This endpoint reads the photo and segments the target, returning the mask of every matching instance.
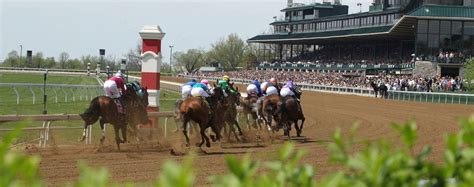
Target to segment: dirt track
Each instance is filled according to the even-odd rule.
[[[416,119],[419,127],[419,142],[417,149],[426,144],[433,145],[433,159],[437,160],[441,158],[441,151],[444,147],[443,136],[445,132],[453,132],[458,129],[457,120],[474,112],[474,106],[430,104],[394,101],[371,98],[310,92],[305,92],[302,99],[303,103],[303,109],[307,118],[303,131],[304,140],[295,140],[298,148],[306,148],[308,152],[303,161],[311,164],[316,168],[318,175],[323,175],[338,168],[327,163],[328,153],[323,144],[331,139],[332,134],[336,128],[341,127],[345,135],[355,121],[360,122],[360,127],[357,133],[357,139],[396,138],[390,127],[390,122],[403,122],[410,119]],[[144,145],[139,148],[135,145],[126,145],[124,152],[116,152],[114,146],[108,146],[99,150],[91,146],[66,146],[43,151],[32,151],[32,153],[40,155],[42,159],[40,168],[42,177],[51,185],[60,185],[76,179],[78,175],[77,160],[84,160],[89,166],[106,166],[113,177],[112,181],[131,181],[148,183],[156,179],[160,171],[161,165],[165,160],[183,161],[184,156],[174,156],[170,154],[170,148],[181,149],[183,136],[179,133],[174,135],[166,142],[162,140],[160,145],[156,144]],[[260,159],[271,159],[276,149],[281,146],[281,142],[271,144],[267,142],[259,145],[255,143],[241,144],[223,144],[224,148],[220,148],[218,144],[213,144],[211,149],[206,149],[207,154],[199,153],[194,162],[195,170],[197,174],[197,184],[202,185],[209,184],[207,179],[210,175],[221,174],[225,171],[224,155],[242,155],[247,152],[254,152],[254,157]]]

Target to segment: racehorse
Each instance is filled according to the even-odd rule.
[[[227,96],[225,100],[224,99],[223,107],[224,113],[223,111],[224,129],[225,133],[226,131],[227,124],[229,127],[230,132],[226,132],[228,133],[228,141],[230,138],[230,134],[232,133],[234,134],[237,141],[240,141],[235,131],[234,125],[235,126],[236,126],[239,132],[239,135],[243,135],[242,131],[237,121],[237,111],[236,107],[240,105],[240,101],[241,95],[237,87],[236,92],[237,93],[232,93],[226,92],[228,96]]]
[[[388,88],[385,84],[381,84],[378,89],[379,89],[379,94],[380,92],[381,97],[385,99],[388,98]]]
[[[133,90],[137,94],[139,99],[145,107],[148,107],[149,103],[148,98],[149,95],[147,91],[147,87],[141,87],[140,83],[136,82],[126,84],[127,88]],[[129,126],[128,130],[131,134],[137,138],[137,140],[139,139],[138,134],[138,124],[141,124],[140,121],[133,121],[134,118],[130,118],[128,121]],[[152,136],[152,132],[150,127],[150,137]]]
[[[101,143],[105,140],[105,134],[104,127],[105,123],[110,123],[114,126],[116,144],[119,151],[120,149],[120,143],[125,143],[127,140],[126,136],[127,124],[129,121],[134,122],[145,124],[149,123],[146,108],[143,103],[139,98],[137,94],[131,89],[127,89],[124,93],[122,97],[122,103],[126,111],[126,114],[123,114],[118,111],[117,106],[112,98],[105,96],[101,96],[97,97],[92,100],[88,109],[84,113],[80,114],[85,123],[83,133],[81,140],[82,142],[85,138],[85,133],[88,126],[93,124],[99,120],[100,126],[102,130],[102,134]],[[119,131],[121,130],[123,139],[121,139],[119,135]]]
[[[282,102],[281,111],[279,111],[281,115],[281,119],[282,123],[284,123],[286,129],[285,130],[285,135],[287,135],[289,139],[290,137],[291,125],[294,124],[295,126],[296,131],[298,138],[299,136],[300,138],[303,127],[305,120],[305,118],[301,107],[296,98],[292,96],[287,96],[282,98]],[[298,126],[298,121],[300,120],[302,121],[300,126]]]
[[[262,116],[261,116],[266,125],[269,130],[276,130],[281,127],[282,127],[281,119],[281,115],[282,99],[279,95],[269,95],[264,98],[262,103],[261,112]],[[276,123],[277,122],[276,126],[272,126],[272,123],[274,119]]]
[[[258,119],[257,112],[255,109],[257,104],[258,96],[254,94],[251,94],[246,97],[241,99],[240,103],[242,107],[243,113],[245,117],[246,122],[248,127],[250,127],[249,116],[249,114],[252,118],[253,127],[257,129],[261,129],[261,127],[258,122]]]
[[[373,89],[375,96],[376,99],[378,96],[379,88],[375,83],[374,81],[370,81],[370,84]]]
[[[216,87],[210,99],[213,100],[214,106],[215,111],[211,111],[209,107],[205,102],[204,98],[196,97],[189,97],[184,100],[179,106],[179,115],[182,120],[183,128],[183,133],[186,139],[186,146],[189,146],[189,138],[187,132],[187,125],[189,121],[193,121],[199,124],[200,128],[201,141],[198,145],[200,148],[205,142],[207,147],[210,147],[210,141],[205,132],[209,126],[215,133],[218,141],[221,139],[220,133],[220,129],[216,122],[221,119],[219,114],[216,114],[216,111],[219,111],[221,103],[218,102],[221,97],[223,93],[221,88]],[[213,114],[210,113],[213,112]]]

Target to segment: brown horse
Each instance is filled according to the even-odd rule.
[[[263,120],[269,130],[276,130],[280,127],[282,126],[281,120],[281,116],[282,98],[278,95],[268,95],[270,96],[266,96],[263,100],[261,109],[260,113]],[[272,126],[273,119],[276,123],[277,122],[276,126]]]
[[[237,141],[240,141],[235,131],[235,127],[237,127],[238,132],[239,130],[239,135],[243,135],[242,131],[238,123],[237,118],[237,109],[236,107],[240,105],[240,101],[241,95],[237,88],[235,93],[232,93],[226,92],[228,96],[224,99],[223,107],[224,113],[223,111],[224,129],[228,136],[228,140],[230,140],[230,134],[233,133]],[[226,126],[227,127],[228,125],[230,132],[227,132]]]
[[[210,99],[213,100],[214,106],[214,111],[211,111],[208,105],[205,103],[204,98],[198,97],[189,97],[184,100],[179,106],[179,111],[180,119],[182,119],[183,129],[183,133],[186,139],[186,146],[189,146],[189,138],[187,132],[187,125],[191,120],[199,124],[200,128],[201,141],[198,145],[200,148],[205,142],[207,147],[210,147],[210,141],[205,132],[207,128],[211,127],[215,134],[216,134],[217,140],[221,139],[220,133],[220,129],[216,122],[220,119],[219,114],[216,114],[216,111],[219,111],[221,103],[219,101],[222,95],[222,89],[217,87],[216,87]]]
[[[81,117],[85,122],[83,134],[81,138],[82,142],[85,138],[85,132],[88,126],[94,124],[98,119],[102,130],[102,134],[101,143],[105,140],[105,134],[104,127],[105,123],[109,123],[113,125],[115,133],[115,140],[119,151],[120,149],[120,143],[125,143],[127,140],[126,134],[127,126],[128,122],[138,123],[142,123],[144,124],[149,123],[146,108],[140,100],[135,92],[130,89],[127,89],[122,97],[122,103],[124,106],[127,114],[120,114],[114,101],[114,100],[109,97],[105,96],[101,96],[97,97],[92,100],[88,109],[82,114],[80,114]],[[119,131],[123,132],[122,133],[123,141],[119,135]]]

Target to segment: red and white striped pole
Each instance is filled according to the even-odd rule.
[[[159,111],[160,79],[161,57],[161,41],[165,34],[158,25],[145,25],[139,33],[142,40],[142,52],[141,56],[142,60],[141,83],[143,87],[147,87],[149,95],[149,111]],[[156,120],[152,119],[153,126],[157,124]]]

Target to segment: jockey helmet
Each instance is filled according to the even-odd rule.
[[[207,85],[209,84],[209,81],[207,79],[203,79],[202,81],[201,79],[201,83]]]
[[[275,78],[271,78],[269,82],[275,84],[277,83],[277,80]]]
[[[230,80],[229,76],[225,75],[224,77],[223,75],[223,80],[225,81],[229,81]]]
[[[115,78],[116,77],[124,78],[124,76],[120,70],[115,74]]]

